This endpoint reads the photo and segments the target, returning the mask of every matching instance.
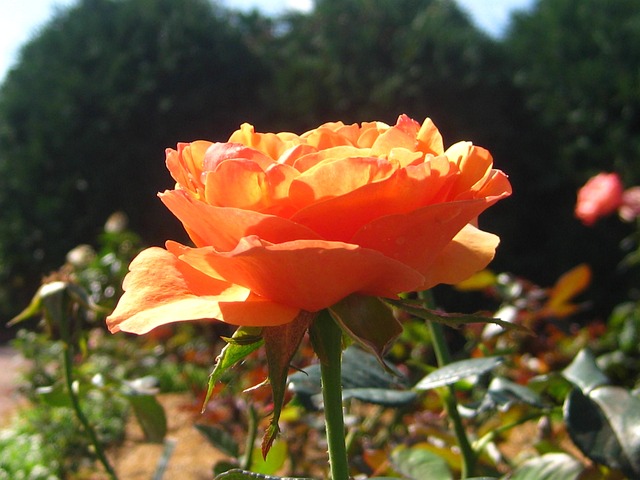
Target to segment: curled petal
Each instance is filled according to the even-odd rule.
[[[376,251],[345,243],[308,240],[302,240],[273,245],[254,237],[244,238],[234,251],[226,253],[217,252],[212,248],[188,249],[179,258],[209,276],[223,278],[248,288],[260,296],[281,304],[293,306],[302,310],[317,311],[330,306],[349,295],[355,293],[394,298],[399,293],[412,290],[423,283],[423,276],[413,269]]]
[[[123,331],[140,334],[144,334],[159,326],[176,322],[205,319],[215,319],[236,325],[277,325],[289,322],[297,315],[298,309],[276,304],[258,297],[245,288],[225,281],[208,276],[181,261],[172,253],[161,248],[153,247],[141,252],[130,265],[130,272],[126,277],[123,285],[125,292],[113,313],[107,319],[107,324],[111,332]]]
[[[430,288],[440,283],[455,284],[467,279],[472,275],[486,267],[494,257],[496,249],[499,243],[499,237],[493,234],[482,231],[471,225],[467,225],[459,232],[455,236],[437,256],[425,274],[425,282],[421,288],[426,289]]]
[[[204,194],[204,187],[201,181],[201,177],[203,169],[203,162],[205,153],[212,143],[207,141],[198,141],[190,143],[182,143],[178,144],[178,150],[166,149],[166,165],[172,176],[179,186],[184,189],[188,190],[200,197]]]

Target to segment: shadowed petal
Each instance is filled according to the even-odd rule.
[[[236,250],[226,253],[217,252],[212,248],[187,249],[179,258],[210,276],[224,278],[236,284],[247,287],[261,297],[269,299],[279,304],[290,305],[303,310],[316,311],[330,306],[352,293],[357,293],[394,298],[399,293],[412,290],[424,282],[423,276],[413,269],[376,251],[345,243],[310,240],[301,240],[274,245],[255,237],[247,237],[241,241]]]

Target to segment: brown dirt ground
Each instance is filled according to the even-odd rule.
[[[120,480],[147,480],[152,479],[168,443],[172,446],[173,450],[165,469],[163,480],[209,480],[213,478],[212,468],[215,463],[225,457],[213,448],[195,428],[198,415],[191,396],[187,394],[169,394],[158,397],[167,412],[168,430],[165,444],[149,444],[144,441],[142,432],[134,418],[128,423],[125,443],[108,453]],[[0,428],[9,424],[12,418],[21,406],[27,405],[26,401],[22,398],[17,389],[21,370],[26,365],[25,361],[12,347],[0,346]],[[88,475],[91,480],[102,480],[108,477],[100,473],[101,469],[98,464],[96,473]]]

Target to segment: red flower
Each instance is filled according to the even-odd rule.
[[[600,173],[589,180],[578,192],[575,214],[585,225],[592,226],[600,218],[611,214],[617,210],[622,202],[623,186],[620,177],[615,173]]]

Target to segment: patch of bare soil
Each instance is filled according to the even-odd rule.
[[[200,415],[191,394],[168,394],[159,396],[159,400],[165,409],[168,422],[168,433],[164,444],[150,444],[145,442],[142,432],[135,419],[131,419],[128,425],[124,444],[111,452],[110,456],[120,480],[150,480],[156,471],[166,449],[173,449],[165,469],[163,480],[211,480],[213,476],[213,464],[226,457],[210,445],[194,426]]]

